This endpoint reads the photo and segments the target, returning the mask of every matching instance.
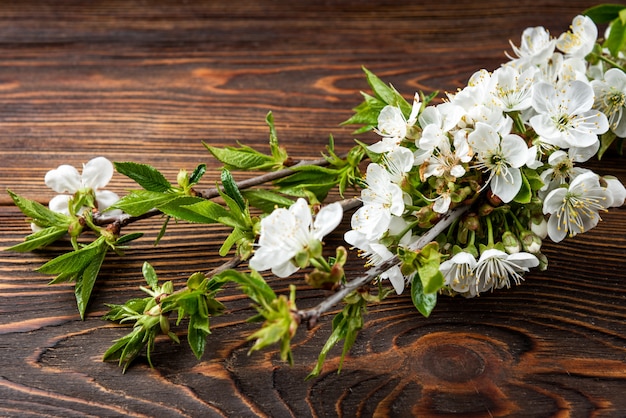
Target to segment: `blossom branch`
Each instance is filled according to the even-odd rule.
[[[311,328],[316,324],[320,316],[337,304],[352,292],[375,279],[386,271],[400,263],[398,256],[395,256],[370,269],[363,275],[345,284],[335,293],[313,308],[298,311],[297,314],[301,322],[306,322],[308,327]],[[469,210],[469,206],[461,206],[450,211],[445,215],[431,228],[415,242],[412,249],[416,250],[423,247],[433,240],[448,227],[465,213]]]

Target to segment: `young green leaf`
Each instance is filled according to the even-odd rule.
[[[434,308],[436,304],[437,300],[437,292],[429,293],[425,293],[423,285],[420,278],[417,274],[413,279],[411,283],[411,295],[413,303],[420,313],[426,317],[428,317]]]
[[[195,169],[189,178],[189,183],[190,185],[194,185],[198,183],[203,175],[205,174],[206,170],[206,164],[199,164]]]
[[[27,236],[24,242],[5,249],[10,251],[25,252],[31,251],[40,248],[44,247],[56,241],[62,237],[67,233],[67,227],[50,226],[50,227],[40,230]]]
[[[25,215],[33,220],[37,224],[43,227],[53,226],[67,229],[68,225],[70,224],[71,220],[68,216],[52,211],[38,202],[22,197],[8,189],[8,192],[15,204]]]
[[[176,194],[159,192],[144,190],[134,190],[122,198],[108,209],[119,209],[132,216],[140,216],[153,209],[165,205],[178,197]]]
[[[250,147],[241,145],[239,148],[231,147],[218,148],[203,142],[203,144],[212,155],[223,164],[225,168],[230,170],[234,169],[245,170],[270,170],[276,167],[276,162],[273,157],[261,153]]]
[[[130,178],[136,182],[146,190],[153,192],[165,192],[171,190],[172,186],[170,182],[156,169],[150,165],[131,162],[115,162],[114,164],[117,171],[122,174]]]
[[[224,189],[224,193],[236,202],[240,210],[245,210],[246,206],[245,202],[233,177],[229,170],[223,169],[221,175],[221,181]]]
[[[107,252],[107,248],[106,244],[99,246],[99,250],[91,260],[82,273],[76,278],[75,293],[77,304],[81,319],[84,319],[87,306],[89,302],[94,285],[105,257]]]
[[[615,19],[618,18],[620,11],[626,8],[623,4],[600,4],[587,9],[582,14],[589,17],[597,24],[601,24],[610,22]]]
[[[294,202],[293,200],[272,191],[263,189],[249,189],[241,191],[243,196],[250,206],[261,210],[266,213],[270,213],[277,207],[282,207],[289,208]]]
[[[191,221],[193,220],[199,223],[214,223],[222,218],[226,218],[230,216],[229,212],[222,206],[210,200],[202,200],[202,201],[188,205],[183,208],[194,214],[189,216],[186,220]]]

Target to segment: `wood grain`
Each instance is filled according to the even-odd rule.
[[[127,229],[147,233],[124,257],[109,259],[96,286],[86,320],[80,322],[71,285],[48,286],[50,278],[33,270],[68,245],[63,242],[33,253],[0,252],[0,416],[277,416],[493,416],[566,417],[625,416],[626,403],[626,292],[625,288],[626,214],[622,207],[606,214],[597,229],[556,246],[548,243],[543,246],[551,264],[546,272],[532,272],[521,286],[472,299],[441,298],[433,315],[425,320],[415,311],[408,296],[395,296],[368,310],[367,324],[338,375],[339,350],[333,350],[319,379],[304,381],[331,329],[327,318],[311,331],[299,330],[295,340],[293,368],[281,363],[274,349],[248,355],[250,344],[244,340],[256,327],[244,321],[252,314],[248,301],[230,287],[222,295],[229,314],[214,319],[206,354],[198,362],[184,342],[180,346],[160,339],[153,357],[154,370],[142,358],[124,376],[115,364],[101,362],[103,351],[127,329],[100,320],[108,304],[139,296],[142,263],[149,260],[162,278],[181,284],[193,271],[207,271],[221,262],[215,253],[228,232],[221,228],[176,224],[157,248],[152,245],[161,225],[155,220],[144,220]],[[332,133],[340,150],[352,146],[352,127],[340,126],[360,100],[359,91],[368,90],[360,66],[368,67],[410,97],[415,90],[456,90],[479,68],[495,69],[505,58],[509,38],[518,43],[523,28],[542,25],[556,35],[566,29],[574,16],[594,3],[583,1],[458,2],[325,1],[318,4],[236,0],[221,2],[135,1],[49,2],[0,2],[0,186],[44,203],[54,195],[43,186],[44,173],[62,163],[79,165],[100,154],[116,161],[149,162],[174,180],[177,170],[207,163],[206,188],[219,176],[219,167],[200,144],[232,145],[237,141],[264,148],[268,137],[265,114],[273,110],[280,140],[295,158],[317,158]],[[30,229],[6,193],[0,196],[0,247],[18,244]],[[624,159],[611,154],[590,168],[626,179]],[[301,307],[314,306],[325,294],[302,285],[299,293]],[[110,187],[121,194],[133,184],[117,174]],[[272,279],[276,291],[286,292],[288,281]],[[348,271],[355,275],[362,269],[353,255]],[[330,244],[342,241],[339,233],[329,236]]]

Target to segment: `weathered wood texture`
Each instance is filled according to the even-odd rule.
[[[626,214],[622,208],[611,211],[594,231],[559,245],[544,244],[551,263],[547,272],[530,274],[522,285],[472,300],[442,298],[430,319],[424,319],[413,309],[409,296],[393,297],[369,311],[366,324],[340,374],[336,373],[340,350],[333,351],[320,378],[304,382],[331,327],[328,319],[310,332],[298,331],[293,368],[281,363],[273,350],[247,355],[250,344],[244,339],[257,327],[244,322],[252,313],[248,301],[231,289],[223,295],[230,314],[216,319],[203,361],[197,361],[185,344],[157,343],[152,370],[141,360],[124,375],[116,365],[100,362],[105,349],[126,331],[101,320],[106,303],[119,303],[139,294],[142,261],[150,261],[162,277],[180,284],[193,271],[205,271],[221,263],[215,252],[226,235],[225,229],[174,224],[158,248],[151,245],[160,225],[146,220],[128,228],[148,233],[124,258],[111,258],[101,274],[86,321],[79,321],[71,285],[47,286],[50,278],[33,270],[63,248],[62,242],[37,253],[0,252],[0,416],[355,416],[623,416],[626,412],[626,296],[625,286]],[[273,110],[280,139],[294,157],[317,158],[332,132],[340,149],[351,147],[351,127],[338,127],[360,101],[359,90],[368,90],[360,66],[367,66],[410,97],[415,90],[455,90],[478,68],[494,69],[504,60],[510,38],[517,44],[524,27],[542,25],[556,34],[566,30],[573,16],[593,4],[589,1],[521,1],[349,2],[195,1],[0,2],[0,187],[46,203],[53,194],[42,185],[45,172],[63,163],[78,165],[97,155],[152,164],[174,179],[177,169],[208,163],[207,184],[218,177],[219,168],[200,143],[265,145],[268,133],[263,117]],[[0,195],[0,246],[17,244],[30,229],[5,192]],[[625,160],[611,156],[592,166],[601,173],[613,173],[626,182]],[[321,292],[301,289],[302,307],[321,301]],[[116,174],[110,188],[122,194],[132,183]],[[286,292],[287,281],[271,281],[278,291]],[[350,273],[360,270],[357,261],[350,263]]]

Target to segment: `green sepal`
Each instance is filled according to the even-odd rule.
[[[163,193],[172,189],[172,185],[163,175],[163,174],[153,167],[149,165],[132,162],[114,162],[114,166],[118,172],[132,179],[147,191]]]

